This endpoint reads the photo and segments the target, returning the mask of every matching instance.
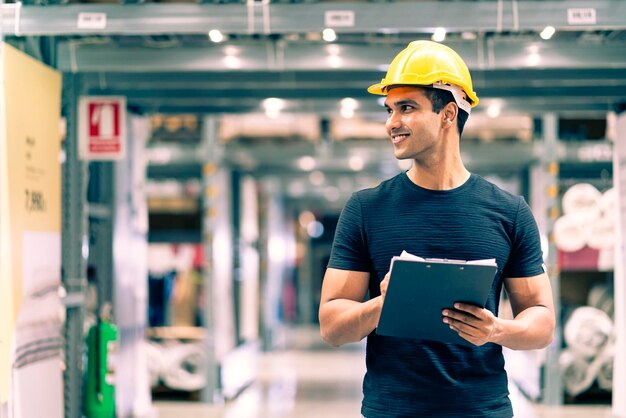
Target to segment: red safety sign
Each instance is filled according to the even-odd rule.
[[[103,96],[81,97],[79,101],[79,133],[80,153],[81,159],[94,160],[114,160],[123,158],[125,153],[126,135],[126,101],[124,97]]]

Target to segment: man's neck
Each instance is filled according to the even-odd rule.
[[[434,166],[425,166],[415,161],[412,167],[406,174],[412,182],[421,187],[432,190],[450,190],[458,187],[464,184],[469,178],[471,174],[459,159],[458,164],[450,165],[443,164]]]

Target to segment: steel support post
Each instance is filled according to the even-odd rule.
[[[615,261],[614,284],[614,329],[616,330],[614,351],[615,355],[613,370],[612,414],[616,418],[626,418],[626,370],[626,254],[624,240],[626,236],[626,103],[620,110],[617,119],[617,134],[615,140],[613,166],[614,186],[618,192],[617,216]]]
[[[214,255],[215,205],[214,201],[217,194],[215,179],[221,157],[221,148],[218,143],[218,121],[216,117],[210,116],[203,119],[203,140],[200,152],[204,155],[203,180],[204,192],[202,196],[203,214],[203,230],[202,237],[204,260],[203,272],[204,296],[205,303],[204,312],[204,327],[206,331],[205,349],[207,361],[207,375],[206,385],[202,391],[202,402],[211,403],[221,402],[222,398],[220,391],[219,363],[216,357],[215,336],[214,299],[213,285],[214,269]]]
[[[84,308],[83,303],[86,278],[86,262],[88,250],[86,201],[87,169],[86,163],[78,159],[78,99],[81,81],[80,76],[73,74],[65,74],[63,80],[63,114],[67,122],[67,135],[65,141],[65,161],[62,167],[62,279],[63,285],[72,303],[66,305],[67,309],[64,333],[65,343],[64,400],[66,418],[82,417],[81,411],[83,340],[83,322]]]
[[[543,184],[545,196],[545,213],[541,215],[545,217],[544,227],[548,234],[548,251],[547,266],[552,288],[556,318],[556,325],[553,342],[547,349],[542,393],[544,403],[548,405],[561,405],[563,401],[563,392],[560,374],[559,361],[561,346],[560,299],[560,273],[558,263],[557,251],[552,234],[554,223],[559,215],[559,179],[558,134],[557,117],[553,112],[543,116],[543,150],[541,160],[543,171],[544,180]]]

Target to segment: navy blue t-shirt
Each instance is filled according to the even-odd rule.
[[[530,209],[522,197],[512,195],[473,173],[461,187],[445,191],[425,189],[414,184],[404,172],[375,187],[354,193],[340,215],[328,268],[370,272],[369,294],[371,298],[381,295],[379,285],[389,269],[391,258],[400,255],[403,250],[421,257],[473,260],[496,258],[498,269],[486,307],[497,315],[503,277],[515,278],[536,276],[544,272],[538,230]],[[509,418],[513,416],[507,388],[507,380],[501,346],[490,343],[480,347],[469,347],[432,341],[382,336],[373,331],[367,338],[366,361],[367,369],[363,385],[364,396],[361,413],[368,418],[391,417],[418,417]]]

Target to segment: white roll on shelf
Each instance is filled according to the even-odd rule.
[[[166,347],[163,351],[161,375],[164,384],[173,389],[190,391],[202,389],[206,385],[207,365],[207,360],[205,352],[202,346],[197,344],[176,344]]]
[[[597,381],[600,388],[604,390],[611,391],[613,386],[613,376],[614,354],[614,346],[615,345],[611,344],[604,353],[600,362],[600,367],[597,374]]]
[[[617,192],[614,188],[610,188],[603,192],[598,202],[598,206],[602,217],[606,217],[615,221],[617,213]]]
[[[614,248],[615,242],[615,222],[613,218],[602,216],[590,223],[589,232],[587,239],[587,245],[591,248],[601,250],[606,249],[606,250]]]
[[[589,363],[584,359],[578,356],[572,350],[566,349],[561,352],[559,361],[564,388],[567,394],[571,396],[576,396],[590,388],[593,382],[593,378],[589,376]]]
[[[564,331],[564,336],[569,349],[581,357],[590,358],[596,356],[610,339],[613,331],[613,323],[610,317],[604,312],[596,308],[585,306],[574,310],[566,323]]]
[[[153,342],[146,342],[146,351],[147,359],[148,371],[151,387],[155,387],[159,385],[160,379],[161,371],[163,367],[162,363],[162,359],[164,354],[164,347],[157,343]]]
[[[577,222],[582,225],[586,224],[596,219],[600,213],[599,203],[602,193],[595,187],[588,183],[578,183],[568,189],[563,195],[562,204],[564,214],[569,215]]]
[[[589,232],[589,228],[582,225],[571,216],[569,215],[564,215],[556,220],[553,229],[553,234],[556,247],[562,251],[571,252],[579,251],[584,248],[587,242]]]

